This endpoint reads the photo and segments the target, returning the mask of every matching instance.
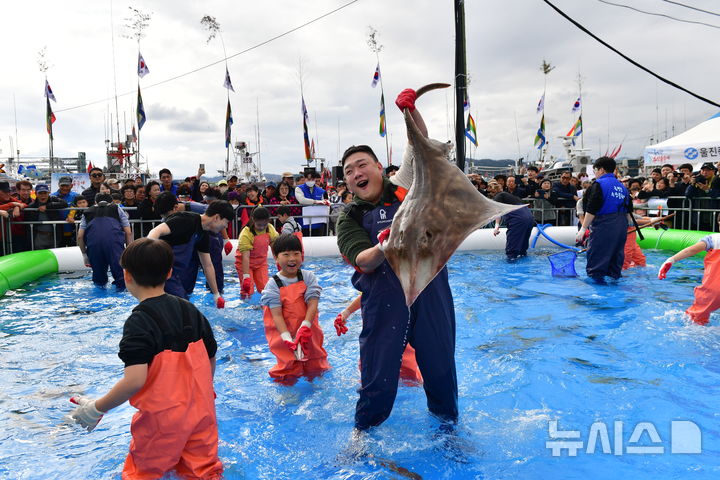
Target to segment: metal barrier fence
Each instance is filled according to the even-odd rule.
[[[68,222],[64,220],[50,221],[17,221],[12,219],[12,211],[7,218],[0,215],[0,255],[7,255],[15,252],[75,245],[75,239],[80,221]],[[690,198],[682,197],[668,197],[668,206],[662,208],[663,214],[674,211],[676,215],[670,222],[673,228],[688,230],[702,230],[718,232],[718,217],[720,200],[707,197]],[[533,198],[525,198],[537,222],[543,224],[548,223],[561,226],[577,225],[576,208],[548,207]],[[324,226],[317,229],[307,228],[303,233],[309,236],[318,236],[335,235],[335,226],[342,204],[331,204],[328,215],[294,216],[295,219],[301,219],[303,224],[320,224]],[[142,235],[143,230],[150,231],[147,227],[143,229],[143,225],[157,226],[162,220],[153,220],[131,219],[130,224],[135,239]],[[237,237],[241,229],[241,211],[254,209],[255,205],[240,205],[231,224],[233,237]],[[658,215],[658,206],[650,206],[647,202],[633,205],[634,210],[651,216]],[[78,207],[69,207],[54,211],[85,210]],[[39,226],[51,226],[53,231],[39,230]],[[73,225],[72,230],[67,232],[59,226]],[[272,210],[284,205],[263,205]],[[134,211],[137,207],[122,207],[128,211]],[[300,204],[291,204],[286,207],[304,207]],[[25,208],[24,212],[38,211],[38,209]],[[276,220],[277,216],[272,215],[271,220]],[[141,230],[136,234],[137,229]]]

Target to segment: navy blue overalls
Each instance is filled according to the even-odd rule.
[[[506,235],[506,244],[505,251],[507,258],[511,260],[515,259],[519,256],[525,256],[529,247],[529,240],[532,231],[536,224],[535,220],[532,213],[529,208],[521,208],[503,215],[503,220],[507,228]]]
[[[224,286],[224,276],[222,259],[223,257],[223,249],[225,241],[221,233],[208,232],[209,238],[209,254],[214,267],[218,291],[223,294]],[[202,214],[207,210],[208,205],[191,201],[186,204],[191,212]]]
[[[351,283],[363,294],[361,303],[363,326],[359,339],[361,367],[361,380],[360,397],[356,406],[355,427],[362,430],[381,424],[391,413],[396,396],[402,355],[408,341],[415,349],[417,362],[423,377],[428,408],[435,415],[446,421],[456,421],[458,416],[458,391],[454,357],[455,347],[455,320],[453,298],[449,287],[447,268],[443,268],[417,299],[408,312],[403,291],[399,281],[388,262],[384,262],[371,273],[354,273]],[[400,205],[399,200],[390,205],[377,207],[365,213],[361,224],[376,245],[379,231],[390,226],[393,217]]]
[[[622,266],[624,261],[624,248],[627,236],[627,203],[628,191],[612,173],[607,173],[596,180],[600,187],[603,194],[603,205],[596,215],[590,227],[591,232],[588,241],[586,272],[589,277],[600,280],[606,275],[616,279],[621,277]]]
[[[84,236],[88,255],[92,268],[92,277],[93,283],[103,286],[107,283],[108,279],[107,271],[109,267],[114,280],[113,284],[119,289],[125,289],[125,284],[122,268],[119,261],[125,247],[125,235],[119,219],[118,206],[114,204],[107,204],[99,206],[93,206],[84,212],[86,225]]]
[[[171,277],[165,282],[165,292],[185,299],[187,300],[194,289],[199,268],[199,258],[196,249],[196,245],[203,233],[195,232],[189,242],[184,244],[172,246],[174,257],[173,269]]]

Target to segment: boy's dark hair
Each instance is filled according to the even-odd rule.
[[[174,255],[172,249],[169,244],[162,240],[148,238],[144,237],[131,242],[124,251],[120,260],[120,264],[133,278],[136,284],[143,287],[154,287],[162,285],[166,282],[169,273],[174,261]]]
[[[117,193],[112,193],[111,196],[112,200],[115,201],[117,200],[122,201],[123,198],[121,194]]]
[[[98,193],[95,197],[95,202],[96,204],[100,204],[102,202],[111,203],[112,201],[112,197],[110,194],[102,193]]]
[[[254,184],[251,184],[247,187],[247,191],[255,191],[259,193],[259,188],[258,186]]]
[[[661,168],[655,168],[650,172],[652,173],[656,173],[661,174],[662,172]]]
[[[277,257],[281,253],[291,251],[303,251],[302,244],[300,240],[296,235],[290,234],[282,234],[276,238],[272,246],[272,251],[274,256]]]
[[[670,164],[666,164],[662,165],[662,169],[663,168],[667,167],[674,171],[674,166]]]
[[[362,152],[369,154],[373,158],[375,162],[379,162],[379,161],[373,150],[367,145],[355,145],[350,147],[344,152],[342,157],[341,164],[344,168],[344,164],[347,158],[353,154]]]
[[[136,187],[133,185],[129,185],[125,184],[121,189],[120,191],[124,196],[124,192],[127,190],[131,190],[134,192],[136,192]]]
[[[537,173],[539,173],[539,169],[537,167],[533,166],[529,166],[528,168],[527,166],[527,171],[533,171]]]
[[[177,195],[180,196],[190,196],[192,193],[190,186],[186,184],[183,184],[177,187]]]
[[[173,193],[169,191],[165,191],[160,194],[157,198],[153,208],[155,213],[161,217],[166,215],[173,210],[178,203],[177,199]]]
[[[166,173],[172,176],[172,174],[170,170],[166,168],[164,168],[159,171],[158,177],[160,177],[164,174]]]
[[[217,187],[208,187],[205,192],[204,194],[205,196],[210,198],[219,199],[222,195]]]
[[[493,177],[496,181],[500,179],[507,181],[508,176],[501,174],[499,174],[494,177]]]
[[[90,169],[89,174],[92,175],[92,173],[96,171],[101,173],[104,174],[103,170],[102,169],[97,167],[94,167]]]
[[[606,156],[602,156],[595,160],[593,164],[593,168],[602,168],[606,173],[610,173],[614,172],[616,168],[616,164],[615,160],[611,158]]]
[[[220,215],[220,217],[229,221],[233,220],[235,212],[231,205],[227,201],[221,200],[216,200],[211,202],[206,210],[205,215],[211,217],[215,215]]]
[[[78,202],[83,201],[87,201],[87,199],[85,196],[81,195],[77,195],[74,200],[74,205],[77,206]]]
[[[350,196],[351,201],[352,199],[354,194],[353,193],[349,191],[345,191],[342,195],[342,201],[344,202],[347,197]]]
[[[683,169],[689,169],[691,173],[693,171],[693,167],[691,164],[687,163],[684,164],[682,164],[678,167],[678,171],[682,170]]]
[[[276,215],[279,216],[286,215],[290,215],[290,208],[284,205],[281,206],[276,209]]]
[[[270,216],[269,211],[265,208],[261,206],[258,206],[253,209],[252,214],[252,218],[255,220],[269,220]]]

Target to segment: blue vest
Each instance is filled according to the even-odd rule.
[[[325,190],[317,186],[314,187],[311,194],[310,189],[306,184],[299,185],[299,187],[306,199],[318,200],[322,200]],[[326,223],[318,223],[315,220],[309,228],[314,229],[324,227]],[[307,225],[311,223],[310,219],[306,219],[298,218],[299,222],[303,225]]]
[[[626,204],[629,193],[625,186],[611,173],[607,173],[596,180],[600,186],[603,196],[603,205],[596,215],[603,215],[615,213],[625,213],[627,208]]]

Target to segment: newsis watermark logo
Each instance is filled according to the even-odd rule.
[[[675,420],[671,421],[670,438],[662,440],[653,422],[640,422],[633,424],[621,421],[614,421],[609,425],[604,422],[597,421],[590,425],[586,438],[587,442],[583,441],[581,430],[558,430],[558,420],[550,420],[548,430],[550,440],[546,442],[546,448],[550,450],[553,457],[560,457],[564,454],[570,457],[576,457],[579,451],[589,454],[638,455],[685,454],[702,454],[702,436],[700,428],[694,422],[685,420]],[[627,432],[631,432],[626,443],[625,440]]]

